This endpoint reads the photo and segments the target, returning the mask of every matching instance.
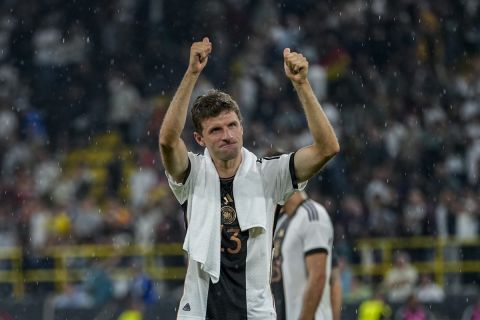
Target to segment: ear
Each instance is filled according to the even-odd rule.
[[[203,140],[203,136],[197,132],[194,132],[194,138],[195,140],[200,146],[205,147],[205,144]]]

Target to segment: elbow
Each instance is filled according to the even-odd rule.
[[[159,142],[158,140],[159,146],[162,149],[164,149],[168,148],[171,143],[170,143],[168,139],[167,139],[161,135],[159,137]]]
[[[337,140],[331,147],[330,150],[331,154],[331,158],[332,157],[336,155],[340,152],[340,146]]]
[[[329,160],[339,153],[340,151],[340,146],[337,140],[336,142],[329,145],[324,149],[324,153],[325,157]]]
[[[161,150],[164,150],[169,148],[171,144],[170,143],[165,137],[160,136],[159,139],[158,144],[159,142],[159,146]]]
[[[169,134],[168,132],[164,130],[160,130],[159,139],[159,145],[160,149],[169,149],[173,148],[176,142],[176,140],[173,134]]]

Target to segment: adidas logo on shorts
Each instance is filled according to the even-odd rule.
[[[190,304],[189,303],[185,304],[185,306],[181,309],[185,311],[190,311],[191,309]]]

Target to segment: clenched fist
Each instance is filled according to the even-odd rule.
[[[308,70],[308,62],[306,58],[302,54],[295,52],[291,52],[289,48],[285,48],[283,52],[284,60],[284,67],[286,76],[293,82],[298,84],[302,84],[306,82],[307,78]]]
[[[201,42],[194,42],[191,47],[190,53],[189,68],[191,72],[196,73],[200,73],[206,65],[208,61],[208,57],[212,50],[212,45],[208,38],[209,37],[204,37]]]

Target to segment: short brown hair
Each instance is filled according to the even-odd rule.
[[[202,127],[202,121],[208,118],[215,117],[225,111],[232,111],[236,113],[240,121],[242,121],[240,110],[236,102],[232,98],[229,94],[223,92],[215,89],[211,89],[206,94],[198,96],[195,100],[192,109],[191,114],[195,132],[201,133],[203,128]]]

